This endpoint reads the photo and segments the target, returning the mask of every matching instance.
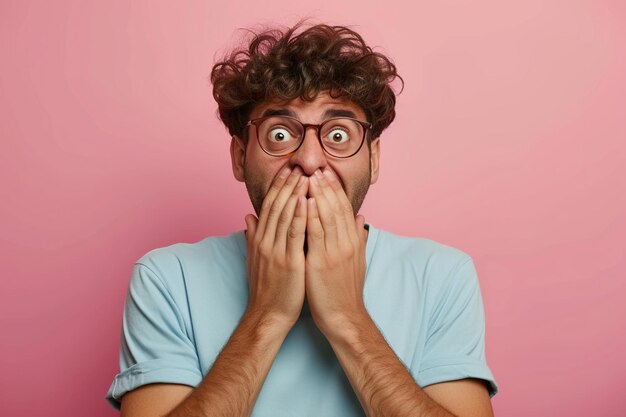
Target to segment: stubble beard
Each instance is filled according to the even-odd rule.
[[[258,219],[263,201],[269,189],[270,184],[261,178],[254,178],[250,173],[244,159],[244,179],[247,191],[253,207]],[[368,175],[355,183],[352,190],[347,190],[343,181],[339,178],[340,183],[352,206],[355,218],[363,203],[370,186],[371,178],[371,162],[368,166]],[[307,198],[310,198],[307,193]]]
[[[247,190],[252,204],[258,219],[263,201],[269,189],[265,189],[265,182],[256,178],[252,178],[247,169],[244,172],[244,178]],[[360,180],[355,184],[352,193],[348,192],[344,183],[340,181],[343,189],[351,203],[355,218],[361,207],[369,188],[371,176],[371,165],[367,177]],[[305,230],[304,248],[304,252],[306,255],[308,249],[306,236],[306,232]]]

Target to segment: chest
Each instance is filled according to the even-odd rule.
[[[252,413],[253,417],[274,416],[360,416],[364,415],[358,400],[329,343],[317,328],[306,307],[301,316],[286,338],[277,355],[264,383]],[[188,281],[189,313],[190,324],[202,374],[206,375],[216,358],[236,327],[247,306],[247,278],[244,269],[239,269],[235,275],[213,277],[209,279],[196,277]],[[364,302],[370,315],[394,352],[408,368],[419,366],[425,331],[420,289],[409,280],[400,280],[393,285],[384,276],[374,275],[370,271],[366,277],[364,289]]]

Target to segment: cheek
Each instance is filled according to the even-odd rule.
[[[273,159],[253,157],[246,161],[245,167],[245,175],[247,183],[262,191],[264,196],[269,189],[273,180],[280,171],[286,164],[285,162],[277,158]]]
[[[363,157],[355,157],[344,160],[329,162],[329,167],[338,177],[343,186],[344,190],[348,187],[349,188],[354,184],[361,183],[366,180],[369,182],[371,167],[368,153]]]

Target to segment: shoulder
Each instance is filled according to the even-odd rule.
[[[197,242],[191,243],[177,243],[167,246],[154,249],[148,252],[137,261],[139,263],[145,263],[166,261],[173,258],[194,260],[193,259],[200,256],[227,254],[239,254],[245,247],[245,237],[242,231],[238,231],[226,236],[209,236]]]
[[[210,270],[223,263],[233,263],[245,258],[245,237],[243,231],[238,231],[226,236],[212,236],[193,243],[177,243],[151,250],[139,258],[135,263],[135,269],[145,269],[153,275],[157,277],[167,286],[174,281],[178,282],[191,271]]]
[[[441,272],[444,270],[450,270],[472,261],[471,256],[463,250],[423,237],[415,237],[405,236],[379,229],[376,229],[370,226],[370,231],[373,235],[373,241],[371,246],[371,256],[383,257],[394,262],[407,263],[416,265],[420,265],[430,270],[424,272]]]
[[[398,276],[415,281],[418,288],[422,288],[429,298],[439,299],[465,288],[469,290],[478,286],[478,282],[472,257],[461,249],[426,238],[405,236],[382,230],[370,228],[372,235],[372,243],[368,238],[368,266],[376,273],[389,277],[392,271]]]

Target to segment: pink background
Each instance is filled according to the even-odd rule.
[[[283,0],[273,2],[65,1],[2,1],[0,8],[0,244],[2,275],[0,283],[0,416],[116,416],[103,398],[118,368],[118,352],[122,307],[133,262],[152,248],[244,228],[243,216],[252,210],[243,186],[231,178],[227,133],[217,119],[207,77],[214,59],[236,41],[236,28],[272,21],[291,24],[304,15],[333,23],[354,25],[369,42],[393,57],[407,84],[397,103],[397,120],[382,138],[381,180],[371,191],[362,212],[370,223],[402,234],[426,236],[469,252],[476,261],[487,314],[487,359],[502,391],[492,400],[496,414],[503,416],[626,416],[626,365],[625,298],[626,174],[626,9],[623,1],[390,1],[321,1],[307,7]]]

